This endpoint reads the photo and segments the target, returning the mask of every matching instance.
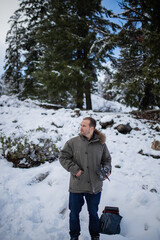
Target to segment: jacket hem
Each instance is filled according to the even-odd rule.
[[[96,191],[82,190],[84,191],[81,190],[77,191],[79,190],[75,190],[69,189],[68,191],[72,193],[86,193],[93,194],[97,194],[102,191],[102,189],[97,191]]]

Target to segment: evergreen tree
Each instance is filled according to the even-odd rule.
[[[102,68],[102,64],[101,64],[106,56],[103,51],[98,57],[95,48],[90,55],[90,48],[98,36],[97,34],[105,31],[103,30],[112,25],[102,16],[105,11],[100,4],[101,1],[93,0],[95,1],[69,1],[49,1],[49,7],[50,10],[47,18],[42,26],[39,30],[40,45],[44,50],[39,70],[36,72],[36,76],[44,81],[46,86],[48,86],[50,98],[63,100],[67,98],[67,95],[72,96],[76,103],[76,106],[81,108],[83,104],[83,96],[85,93],[86,99],[86,104],[88,109],[91,109],[91,93],[94,88],[94,84],[97,80],[97,76],[96,74],[97,68]],[[49,32],[45,30],[46,28],[51,30]],[[111,49],[110,45],[107,49]],[[46,45],[46,38],[48,43]],[[43,37],[41,36],[43,31]],[[61,99],[63,95],[64,99]]]
[[[101,6],[101,0],[63,0],[48,0],[44,1],[40,0],[21,0],[20,8],[16,12],[16,14],[20,14],[24,20],[22,25],[25,30],[23,36],[24,38],[19,47],[20,55],[18,61],[20,68],[21,78],[23,81],[23,91],[21,95],[22,97],[37,96],[40,98],[47,98],[49,101],[66,104],[71,98],[74,103],[75,101],[76,106],[82,108],[84,95],[86,98],[87,109],[91,109],[91,94],[94,89],[95,84],[97,80],[97,69],[101,69],[107,55],[107,51],[111,51],[112,47],[112,44],[106,44],[105,50],[99,51],[99,46],[92,47],[96,41],[104,34],[104,30],[108,29],[108,34],[113,27],[113,26],[104,16],[109,13]],[[12,58],[6,59],[6,65],[8,65],[9,61],[12,62]],[[9,44],[9,46],[9,52],[11,49]],[[10,76],[13,74],[10,71]]]
[[[155,105],[160,106],[160,80],[160,50],[159,52],[160,44],[160,21],[159,23],[160,15],[160,3],[155,0],[151,1],[147,0],[124,0],[120,5],[123,10],[126,10],[121,14],[119,14],[119,17],[126,20],[125,24],[119,34],[118,39],[118,44],[121,49],[121,53],[118,62],[118,66],[114,84],[118,85],[118,93],[122,92],[121,93],[122,99],[129,105],[137,107],[141,109],[147,109]]]
[[[23,67],[24,73],[23,77],[23,81],[24,87],[21,97],[25,98],[28,97],[43,99],[46,99],[48,96],[46,88],[39,79],[35,76],[35,72],[38,68],[40,59],[43,54],[39,42],[37,38],[37,32],[43,23],[44,18],[46,17],[47,11],[47,5],[45,1],[39,0],[21,0],[20,8],[16,11],[22,14],[25,20],[25,25],[26,25],[24,37],[23,52],[24,50],[23,58],[24,56]]]
[[[5,84],[8,85],[8,92],[13,93],[17,93],[21,92],[22,88],[22,59],[21,61],[22,53],[22,43],[23,39],[24,29],[22,26],[22,22],[20,20],[20,14],[16,12],[10,19],[11,27],[12,28],[8,31],[6,41],[9,45],[6,51],[5,60],[6,58],[6,63],[4,67],[5,72],[2,77],[5,81]]]

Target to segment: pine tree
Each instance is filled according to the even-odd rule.
[[[24,55],[23,53],[24,58],[23,65],[24,72],[23,79],[24,89],[21,95],[24,98],[29,97],[42,99],[46,99],[48,95],[47,92],[46,88],[39,79],[35,76],[35,72],[38,68],[40,59],[43,54],[38,41],[37,36],[37,32],[39,28],[40,28],[42,24],[47,12],[46,2],[41,0],[22,0],[20,6],[19,10],[16,10],[22,14],[25,20],[25,25],[26,25],[24,37],[25,40],[23,45]]]
[[[42,79],[45,83],[44,84],[48,86],[50,98],[63,100],[61,96],[65,96],[65,100],[68,96],[72,95],[76,103],[76,106],[81,108],[83,104],[83,96],[85,93],[86,99],[86,104],[88,109],[91,109],[91,93],[94,87],[94,83],[97,81],[96,68],[102,68],[102,64],[101,64],[106,56],[106,51],[104,51],[97,56],[97,48],[92,50],[92,54],[90,54],[90,49],[92,45],[97,38],[97,34],[101,31],[101,35],[105,28],[111,26],[107,20],[102,17],[102,13],[105,12],[99,3],[102,1],[80,1],[49,1],[49,9],[51,9],[45,22],[39,30],[40,45],[45,50],[41,59],[41,64],[39,69],[36,73],[37,77]],[[107,49],[111,49],[111,43],[109,47],[109,44]],[[51,30],[49,32],[45,30],[46,28]],[[46,44],[46,38],[48,44]]]
[[[159,100],[160,92],[160,87],[159,83],[160,75],[160,50],[159,52],[160,44],[160,21],[159,23],[160,15],[160,3],[155,0],[151,1],[147,0],[139,0],[135,1],[131,0],[124,0],[120,5],[123,10],[125,10],[119,17],[126,20],[126,22],[123,27],[119,34],[118,41],[119,46],[121,49],[121,54],[118,63],[118,67],[117,72],[115,76],[115,83],[121,93],[122,98],[128,105],[138,107],[141,109],[147,109],[155,105],[160,106],[160,98]]]
[[[82,108],[84,96],[85,94],[87,109],[92,109],[91,100],[91,94],[97,81],[97,69],[103,68],[102,63],[104,62],[107,55],[107,51],[111,51],[113,45],[111,43],[105,46],[104,50],[100,52],[98,44],[93,44],[104,34],[104,30],[108,28],[108,34],[113,26],[105,19],[105,15],[107,12],[101,5],[101,0],[81,0],[66,0],[62,1],[58,0],[48,0],[44,1],[40,0],[21,0],[20,8],[16,11],[23,17],[24,38],[19,48],[20,53],[20,57],[18,61],[21,65],[20,71],[22,75],[23,85],[23,91],[20,96],[27,97],[38,97],[42,99],[45,98],[51,102],[66,104],[71,100],[76,106]],[[6,59],[7,66],[11,59]]]
[[[6,58],[6,63],[4,67],[5,72],[2,77],[5,81],[5,84],[8,85],[8,92],[17,94],[17,93],[21,92],[22,88],[22,63],[21,59],[22,53],[22,43],[23,39],[24,29],[22,26],[22,22],[20,20],[20,14],[16,12],[15,13],[12,17],[11,17],[9,22],[11,23],[11,29],[8,31],[6,41],[9,45],[6,51],[5,60]]]
[[[36,29],[40,23],[41,18],[43,10],[44,1],[38,0],[33,1],[31,0],[22,0],[19,8],[13,15],[10,19],[11,27],[7,34],[6,41],[8,43],[8,47],[6,51],[5,62],[5,68],[4,66],[5,72],[3,78],[8,87],[9,93],[16,93],[22,98],[38,96],[43,92],[44,88],[37,78],[36,80],[33,76],[33,74],[37,66],[41,52],[39,48],[38,43],[35,35]],[[46,92],[45,95],[46,98]]]

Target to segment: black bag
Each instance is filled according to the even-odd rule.
[[[123,217],[119,215],[119,208],[117,207],[112,207],[106,206],[102,213],[101,217],[100,218],[100,233],[105,234],[110,234],[108,235],[115,234],[119,234],[120,232],[120,223],[122,218]]]

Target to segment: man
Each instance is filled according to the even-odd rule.
[[[89,230],[92,240],[99,240],[99,232],[100,224],[98,214],[98,206],[100,202],[101,193],[103,184],[102,182],[101,169],[105,170],[106,174],[106,178],[110,175],[111,171],[111,158],[109,152],[105,143],[105,135],[96,129],[96,121],[90,117],[85,117],[81,123],[80,133],[79,136],[73,138],[66,142],[64,147],[61,151],[59,160],[61,164],[66,170],[70,172],[70,183],[69,190],[70,194],[69,199],[70,219],[69,223],[70,229],[70,234],[71,240],[78,240],[78,236],[80,235],[80,227],[79,214],[81,210],[84,203],[84,198],[86,201],[89,214]]]

